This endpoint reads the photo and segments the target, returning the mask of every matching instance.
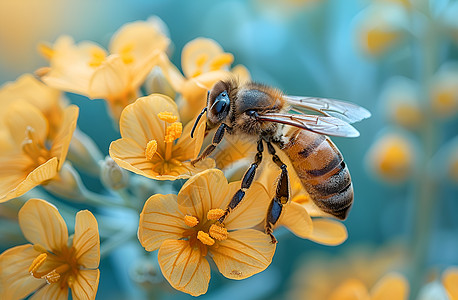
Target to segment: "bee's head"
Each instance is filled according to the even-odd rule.
[[[230,109],[230,100],[229,96],[231,88],[229,84],[223,81],[219,81],[215,83],[211,90],[208,91],[207,96],[207,105],[202,111],[197,118],[191,133],[192,138],[194,130],[202,115],[207,111],[207,123],[210,127],[214,127],[218,125],[226,118],[229,113]]]

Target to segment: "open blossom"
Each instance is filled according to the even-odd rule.
[[[217,221],[223,214],[225,209],[235,193],[240,187],[240,181],[228,184],[222,172],[216,169],[212,169],[201,173],[189,179],[177,195],[154,195],[146,202],[140,217],[138,236],[141,244],[148,251],[159,249],[158,258],[162,273],[172,286],[177,289],[195,296],[200,295],[206,292],[210,278],[210,266],[207,260],[210,256],[222,274],[226,277],[232,279],[243,279],[263,271],[270,264],[275,251],[275,244],[271,243],[270,237],[265,233],[251,228],[262,222],[265,218],[270,199],[262,185],[256,182],[248,190],[242,202],[235,210],[231,212],[222,224]]]
[[[8,107],[4,117],[5,127],[9,134],[1,136],[1,142],[11,145],[5,148],[5,152],[0,154],[0,203],[22,195],[31,189],[55,177],[64,164],[71,139],[76,126],[78,115],[78,107],[73,105],[69,106],[63,111],[61,123],[53,139],[49,139],[49,131],[50,127],[48,121],[39,109],[25,101],[17,101]]]
[[[208,158],[199,163],[194,168],[189,161],[197,156],[201,148],[205,130],[205,123],[201,121],[196,128],[194,138],[189,137],[193,125],[192,121],[183,128],[175,102],[167,96],[156,94],[148,96],[140,98],[134,103],[125,108],[121,116],[120,123],[120,130],[122,138],[110,143],[110,155],[119,166],[133,172],[150,178],[162,180],[171,180],[187,178],[194,174],[214,166],[214,161]]]
[[[68,299],[68,289],[71,289],[73,299],[95,299],[99,280],[100,243],[97,222],[92,213],[86,210],[76,213],[75,232],[70,243],[66,224],[56,208],[44,200],[36,199],[31,199],[19,210],[19,224],[24,235],[31,244],[22,245],[7,250],[0,255],[0,298],[13,300],[24,298],[33,293],[32,299]]]
[[[165,52],[170,42],[160,29],[157,20],[152,19],[147,21],[138,21],[124,25],[112,37],[109,48],[109,53],[97,44],[90,42],[82,42],[76,45],[71,37],[65,36],[59,37],[52,47],[42,46],[42,53],[50,60],[50,68],[40,71],[44,82],[53,87],[65,91],[81,94],[93,99],[98,98],[105,99],[109,105],[112,114],[115,119],[119,119],[122,109],[135,100],[138,96],[138,90],[148,74],[157,62],[160,53]]]

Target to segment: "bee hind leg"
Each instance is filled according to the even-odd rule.
[[[224,136],[225,132],[229,127],[229,126],[223,123],[218,127],[218,128],[213,137],[212,144],[208,145],[202,153],[195,159],[190,162],[193,167],[196,163],[202,160],[212,153],[216,148],[216,147],[222,140]]]
[[[251,165],[244,175],[242,180],[241,187],[234,195],[231,201],[227,207],[223,216],[219,220],[220,223],[223,223],[225,219],[230,212],[232,210],[241,202],[245,195],[246,190],[251,186],[255,176],[257,168],[262,161],[262,153],[264,149],[262,139],[259,139],[257,146],[257,152],[255,156],[255,161]]]

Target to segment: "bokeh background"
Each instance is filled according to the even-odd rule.
[[[400,271],[409,278],[414,296],[420,287],[437,279],[446,267],[458,264],[458,189],[458,68],[458,5],[457,1],[395,0],[314,0],[192,1],[166,0],[144,1],[140,0],[122,1],[97,0],[67,1],[48,0],[34,1],[0,1],[0,83],[13,81],[22,73],[30,73],[48,64],[37,52],[37,45],[42,41],[53,42],[62,34],[68,34],[77,41],[92,40],[106,47],[112,34],[127,21],[144,20],[155,14],[167,24],[172,44],[171,60],[179,67],[181,50],[187,42],[197,37],[207,37],[216,40],[226,51],[234,54],[236,64],[245,64],[254,80],[275,86],[292,95],[309,95],[347,100],[359,104],[372,112],[371,118],[355,125],[362,135],[356,139],[333,138],[344,156],[351,172],[355,193],[355,203],[346,224],[349,234],[348,240],[342,246],[330,247],[300,239],[288,232],[282,232],[273,262],[265,272],[239,282],[230,280],[214,271],[205,299],[277,299],[305,297],[321,300],[319,292],[310,294],[314,289],[333,289],[344,276],[361,276],[370,286],[385,273],[394,270]],[[160,276],[141,277],[137,271],[147,260],[139,243],[133,240],[117,250],[102,262],[98,299],[186,299],[191,297],[171,289]],[[79,128],[93,138],[103,153],[107,155],[109,143],[119,137],[112,127],[103,101],[90,101],[79,95],[69,95],[70,100],[80,106]],[[5,233],[19,230],[15,224],[9,223],[1,228],[0,245],[1,252],[11,246]],[[98,185],[87,181],[88,187],[98,189]],[[151,274],[158,270],[151,264]]]

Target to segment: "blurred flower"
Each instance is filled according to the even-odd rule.
[[[381,98],[384,105],[386,105],[386,112],[391,122],[409,129],[415,129],[421,127],[424,115],[420,104],[421,98],[418,86],[415,82],[407,78],[401,77],[392,77],[387,83],[382,93]]]
[[[30,199],[21,209],[19,213],[19,223],[26,239],[32,243],[12,248],[0,254],[0,296],[4,299],[21,299],[33,293],[33,299],[68,299],[68,288],[72,289],[72,299],[95,299],[99,280],[100,243],[97,222],[92,213],[86,210],[77,213],[73,238],[69,240],[66,224],[56,208],[44,200],[36,199]]]
[[[17,101],[9,106],[5,114],[4,121],[10,134],[9,139],[2,140],[3,143],[10,143],[13,150],[6,153],[0,153],[0,177],[1,181],[0,190],[0,203],[24,194],[35,186],[42,184],[55,177],[61,168],[65,161],[68,149],[77,120],[78,116],[78,107],[73,105],[69,106],[63,111],[62,120],[55,137],[51,140],[47,139],[49,130],[49,126],[47,120],[43,114],[39,109],[25,101]]]
[[[385,53],[399,43],[405,34],[405,30],[408,19],[406,12],[401,6],[394,4],[396,2],[405,2],[403,1],[391,1],[391,3],[383,2],[378,2],[371,5],[362,11],[358,17],[357,24],[357,38],[358,46],[364,51],[370,55],[377,57]]]
[[[415,147],[409,136],[405,133],[397,132],[396,131],[387,133],[378,138],[370,148],[366,156],[366,164],[374,175],[383,180],[390,183],[401,183],[408,179],[412,174],[416,161],[416,152]]]
[[[262,222],[265,218],[270,199],[262,185],[256,182],[248,190],[243,201],[235,210],[230,213],[222,225],[217,221],[222,215],[233,196],[240,187],[241,182],[235,182],[228,184],[222,172],[215,169],[202,172],[188,180],[177,195],[155,195],[148,199],[140,216],[138,235],[141,244],[148,251],[159,249],[158,258],[162,273],[174,288],[195,296],[200,295],[206,292],[210,278],[210,265],[205,257],[211,257],[222,274],[226,277],[232,279],[243,279],[263,271],[270,264],[275,251],[275,245],[271,243],[270,237],[262,232],[251,228]]]
[[[442,182],[442,180],[449,181],[455,184],[458,184],[458,136],[456,136],[445,143],[444,143],[431,160],[429,165],[431,173],[439,175],[434,177]]]
[[[116,190],[124,188],[128,186],[129,180],[129,175],[127,171],[119,167],[111,157],[107,156],[103,162],[102,162],[100,178],[105,187],[111,189]]]
[[[187,124],[183,130],[179,119],[177,106],[173,100],[166,96],[158,94],[154,94],[149,96],[140,98],[134,103],[125,108],[121,116],[120,123],[120,130],[122,138],[110,144],[110,155],[119,166],[135,173],[151,178],[161,180],[171,180],[187,178],[194,174],[214,166],[214,161],[208,158],[199,163],[195,167],[191,166],[189,160],[197,156],[201,148],[205,130],[205,123],[201,121],[196,129],[194,138],[189,137],[193,123]]]
[[[139,21],[126,24],[113,35],[109,46],[110,54],[93,42],[82,42],[76,45],[70,36],[62,36],[51,46],[41,45],[41,53],[50,60],[50,68],[39,71],[44,82],[55,88],[84,95],[92,99],[101,98],[107,101],[112,115],[115,120],[119,119],[122,109],[132,102],[137,98],[138,90],[148,74],[157,62],[160,54],[165,52],[170,42],[158,26],[157,22],[153,20]]]
[[[160,64],[164,75],[178,93],[180,93],[184,101],[180,107],[180,113],[185,123],[196,116],[206,104],[207,91],[219,80],[226,79],[232,76],[238,78],[241,82],[248,81],[250,77],[248,70],[244,67],[240,65],[233,68],[231,73],[229,69],[234,59],[232,54],[224,52],[221,46],[215,40],[204,38],[196,38],[185,45],[182,51],[181,64],[184,76],[180,72],[163,54]]]
[[[282,214],[275,227],[284,226],[299,237],[308,239],[321,244],[330,245],[338,245],[344,242],[347,238],[347,231],[345,226],[341,223],[334,219],[334,217],[324,212],[316,206],[308,193],[303,186],[297,174],[286,156],[281,152],[277,153],[283,161],[289,166],[288,171],[291,189],[291,199],[289,203],[284,206]],[[270,162],[263,169],[259,180],[266,187],[271,198],[275,195],[277,180],[281,172],[277,166]]]
[[[401,267],[405,257],[404,250],[396,244],[377,251],[366,247],[354,248],[339,256],[319,255],[308,255],[305,261],[299,265],[293,277],[290,299],[318,299],[322,300],[361,299],[407,299],[409,291],[409,285],[406,279],[394,270]]]
[[[449,267],[444,273],[442,278],[442,282],[451,300],[457,300],[458,298],[458,267],[454,266],[455,267]]]
[[[443,274],[441,280],[435,280],[428,283],[422,287],[419,293],[418,300],[441,299],[454,300],[458,299],[458,267],[452,266],[446,269]]]
[[[441,68],[434,76],[431,85],[431,93],[430,98],[432,111],[436,116],[444,118],[454,116],[458,113],[458,66],[454,63],[448,63]]]

